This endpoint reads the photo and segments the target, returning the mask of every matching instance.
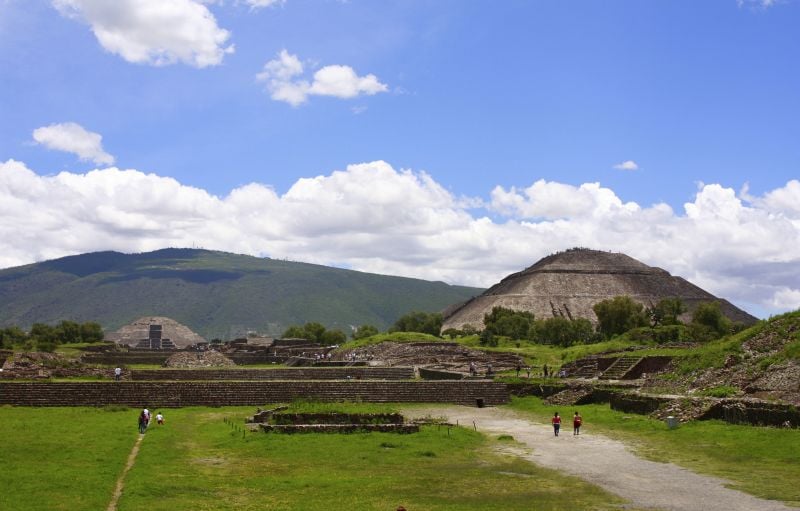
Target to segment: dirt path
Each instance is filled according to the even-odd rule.
[[[551,426],[524,419],[510,410],[495,408],[475,408],[459,406],[410,408],[404,412],[408,417],[421,416],[448,417],[450,422],[472,427],[473,420],[478,430],[491,435],[508,434],[527,448],[514,452],[539,465],[575,475],[627,500],[635,507],[674,511],[798,511],[777,502],[761,499],[725,487],[722,479],[698,474],[673,464],[648,461],[635,455],[621,442],[592,433],[573,436],[570,418],[565,416],[561,436],[555,437]]]
[[[105,511],[116,511],[118,502],[122,494],[124,487],[124,481],[127,474],[134,464],[139,451],[140,445],[145,435],[141,434],[140,433],[130,453],[127,461],[122,473],[118,479],[116,485],[111,501]]]

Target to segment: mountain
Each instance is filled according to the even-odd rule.
[[[289,325],[314,321],[349,332],[350,325],[371,324],[383,330],[409,311],[436,311],[480,293],[480,289],[408,278],[379,275],[323,266],[196,249],[165,249],[141,254],[101,252],[66,257],[0,271],[0,326],[17,325],[27,329],[34,322],[55,323],[63,319],[98,322],[109,332],[143,316],[167,316],[187,326],[204,337],[228,339],[252,330],[270,334],[280,334]]]
[[[585,249],[572,249],[545,257],[527,269],[508,276],[479,296],[446,310],[443,329],[452,328],[460,329],[468,324],[479,329],[483,327],[483,316],[497,306],[532,312],[536,318],[541,319],[557,316],[588,319],[596,324],[597,320],[592,307],[598,302],[622,295],[627,295],[646,306],[654,305],[664,298],[680,298],[691,312],[700,302],[719,301],[723,312],[729,319],[746,324],[753,324],[758,319],[723,299],[718,298],[680,277],[673,276],[663,269],[649,266],[624,254]]]

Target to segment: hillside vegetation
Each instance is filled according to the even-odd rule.
[[[373,274],[309,264],[194,249],[165,249],[141,254],[102,252],[72,256],[0,271],[0,326],[16,325],[27,329],[36,322],[54,324],[64,319],[81,322],[96,321],[107,330],[113,330],[142,316],[166,316],[184,324],[206,338],[231,338],[251,330],[277,335],[290,325],[314,321],[349,332],[351,325],[371,324],[383,330],[408,311],[436,311],[480,293],[480,289],[414,279]]]

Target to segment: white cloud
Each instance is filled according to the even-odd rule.
[[[281,5],[285,3],[285,0],[245,0],[245,3],[249,5],[253,10],[277,5]]]
[[[612,190],[591,182],[578,187],[539,180],[527,188],[493,189],[488,207],[501,216],[495,219],[477,214],[473,208],[480,199],[456,197],[426,173],[396,169],[382,161],[352,165],[329,174],[299,180],[283,195],[263,184],[251,183],[220,197],[160,175],[110,168],[79,174],[38,175],[19,162],[10,160],[0,166],[0,267],[95,250],[145,251],[170,246],[202,245],[206,248],[326,264],[344,264],[354,269],[486,287],[554,251],[579,246],[622,252],[686,278],[720,296],[772,313],[800,307],[800,220],[790,201],[799,188],[796,181],[752,199],[738,198],[733,190],[717,184],[704,185],[679,213],[663,203],[647,206],[622,202]]]
[[[371,95],[388,91],[388,86],[380,82],[376,76],[372,74],[358,76],[351,66],[337,65],[330,65],[323,67],[315,72],[311,82],[300,77],[304,71],[304,66],[298,57],[284,49],[279,52],[276,59],[266,62],[262,71],[256,75],[257,81],[264,83],[272,99],[278,101],[283,101],[295,106],[305,103],[309,95],[330,96],[344,99],[348,99],[364,95]]]
[[[635,171],[640,169],[639,165],[635,161],[631,160],[626,160],[622,162],[613,166],[613,168],[618,170]]]
[[[86,161],[90,160],[97,164],[105,164],[110,165],[114,163],[114,157],[103,150],[101,135],[86,130],[76,123],[69,122],[67,123],[53,124],[35,129],[32,135],[36,142],[48,148],[77,154],[80,159]]]
[[[773,6],[777,4],[779,0],[737,0],[737,6],[742,7],[746,6],[759,7],[765,9]]]
[[[54,6],[65,16],[81,20],[89,24],[98,41],[104,49],[130,62],[160,66],[181,62],[200,68],[220,64],[225,54],[234,52],[233,45],[225,46],[231,33],[218,26],[215,17],[202,2],[194,0],[81,0],[53,0]]]

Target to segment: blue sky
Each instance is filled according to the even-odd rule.
[[[27,240],[3,246],[0,265],[9,266],[88,250],[140,251],[166,246],[198,246],[485,286],[551,252],[577,245],[620,251],[683,276],[761,315],[800,307],[800,175],[800,2],[792,0],[640,1],[490,1],[177,0],[0,0],[0,192],[9,198],[0,218],[0,232]]]

